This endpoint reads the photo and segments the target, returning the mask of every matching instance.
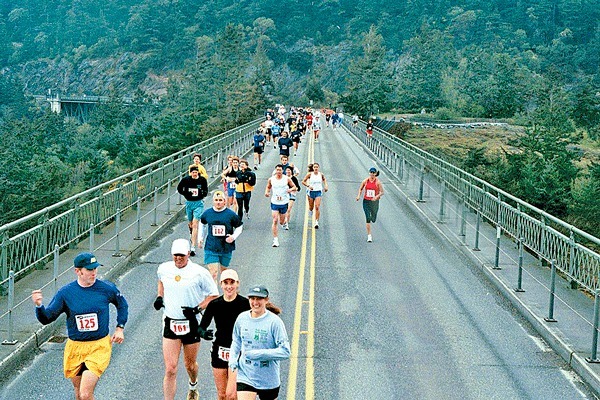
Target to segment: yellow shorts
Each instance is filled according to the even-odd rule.
[[[66,378],[72,378],[78,375],[84,362],[88,370],[100,377],[109,365],[112,349],[112,345],[110,336],[105,337],[94,341],[79,341],[67,340],[64,352],[64,374]]]

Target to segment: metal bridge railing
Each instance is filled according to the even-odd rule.
[[[215,177],[225,167],[227,154],[235,152],[234,149],[249,148],[254,132],[262,120],[258,119],[218,135],[157,161],[87,190],[37,212],[0,227],[0,288],[6,289],[10,271],[15,278],[36,267],[52,260],[56,245],[61,251],[74,245],[90,234],[90,226],[94,226],[97,230],[115,220],[117,214],[127,212],[135,207],[139,197],[142,201],[151,200],[156,188],[161,191],[187,172],[187,168],[192,162],[193,153],[201,153],[208,173]]]
[[[600,255],[586,245],[593,244],[600,247],[600,239],[593,236],[533,206],[415,146],[378,128],[374,130],[373,137],[369,138],[365,133],[365,122],[359,121],[358,127],[353,127],[351,122],[344,120],[344,124],[353,135],[366,146],[391,170],[402,180],[409,179],[411,174],[421,182],[417,192],[418,200],[423,200],[424,180],[432,180],[439,183],[445,191],[450,190],[470,209],[498,228],[501,232],[519,242],[542,260],[555,265],[556,269],[594,295],[600,288],[599,277],[600,269]]]

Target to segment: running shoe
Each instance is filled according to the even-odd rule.
[[[197,389],[190,389],[188,392],[186,399],[187,400],[199,400],[199,393]]]
[[[274,237],[273,240],[272,247],[279,247],[279,242],[277,237]]]
[[[283,225],[283,229],[285,230],[289,230],[289,226],[287,222],[284,224]]]
[[[297,156],[297,153],[295,151],[294,156]]]
[[[369,234],[367,237],[367,242],[370,242],[374,241],[372,239],[372,235]]]
[[[195,248],[196,247],[191,247],[190,252],[190,256],[192,256],[192,257],[196,255]]]
[[[317,229],[319,228],[319,224],[318,220],[315,220],[314,228]]]
[[[258,170],[258,168],[255,164],[254,169],[254,170]]]

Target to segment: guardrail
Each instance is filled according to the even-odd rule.
[[[421,149],[378,128],[374,129],[373,137],[369,138],[365,133],[365,121],[359,121],[358,127],[353,127],[351,122],[344,121],[344,125],[391,170],[402,180],[411,170],[418,175],[419,187],[417,194],[417,201],[423,201],[424,180],[429,179],[439,182],[441,194],[449,190],[469,209],[477,213],[478,219],[482,218],[497,227],[498,235],[505,234],[512,238],[542,260],[554,266],[557,270],[592,294],[599,293],[600,254],[585,245],[591,243],[600,247],[599,239],[541,210]]]
[[[162,191],[169,188],[173,180],[178,179],[184,174],[191,163],[193,154],[198,153],[203,154],[203,164],[213,176],[219,174],[226,164],[226,155],[247,141],[249,147],[254,132],[263,119],[258,119],[218,135],[145,166],[87,190],[30,215],[0,227],[0,288],[6,289],[10,271],[11,278],[17,278],[35,267],[46,263],[52,260],[56,247],[61,251],[74,245],[90,234],[90,227],[97,229],[115,220],[117,216],[134,208],[139,200],[144,201],[151,199],[156,190]]]

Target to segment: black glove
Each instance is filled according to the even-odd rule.
[[[157,311],[164,307],[164,304],[163,297],[158,295],[153,304],[154,307]]]
[[[200,314],[200,310],[197,306],[195,307],[182,306],[183,314],[187,319],[192,320],[190,319],[195,319],[195,317],[199,312]]]
[[[211,329],[204,329],[200,327],[198,329],[199,336],[203,339],[208,341],[212,341],[214,339],[213,330]]]

